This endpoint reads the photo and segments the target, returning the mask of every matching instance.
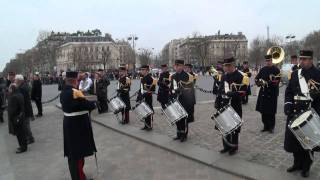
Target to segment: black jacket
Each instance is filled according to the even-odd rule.
[[[152,106],[153,98],[153,94],[156,88],[156,80],[150,75],[152,74],[147,74],[147,75],[141,78],[140,87],[140,89],[137,98],[137,102],[140,102],[144,100],[150,107],[152,110],[153,108],[153,104]]]
[[[272,66],[270,67],[264,66],[259,72],[255,78],[256,83],[259,79],[262,79],[268,83],[268,85],[264,87],[261,87],[259,93],[256,106],[256,111],[257,111],[263,114],[276,114],[277,110],[277,101],[279,93],[279,84],[276,85],[271,83],[270,79],[270,75],[275,75],[273,76],[279,75],[280,71],[276,66]]]
[[[170,79],[169,81],[170,73],[167,71],[161,73],[158,81],[158,87],[159,85],[157,99],[160,103],[165,104],[167,104],[169,100],[169,95],[170,87],[169,89]]]
[[[31,98],[33,100],[41,100],[42,96],[42,84],[40,80],[34,80],[32,83]]]
[[[303,105],[299,103],[294,101],[294,96],[303,96],[303,95],[300,88],[298,76],[298,72],[297,70],[292,73],[292,75],[285,92],[285,103],[292,103],[293,112],[288,115],[286,125],[285,136],[284,145],[284,149],[289,152],[293,152],[302,151],[304,150],[298,141],[292,133],[288,127],[289,122],[293,120],[295,116],[305,111],[309,107],[303,107]],[[307,70],[302,69],[301,73],[304,77],[307,82],[311,79],[312,79],[317,82],[320,82],[320,72],[317,68],[313,66],[313,67]],[[320,113],[320,97],[319,92],[315,92],[316,95],[312,96],[311,96],[313,100],[311,104],[311,106],[319,115]],[[313,94],[313,90],[309,90],[310,94]]]
[[[72,116],[68,116],[64,115],[63,122],[64,151],[64,155],[72,159],[78,160],[79,159],[92,155],[96,150],[89,113],[80,115]],[[62,107],[63,113],[71,113],[83,111],[91,111],[95,108],[95,104],[85,99],[82,92],[68,85],[67,84],[60,94],[60,100]]]
[[[18,91],[15,92],[9,95],[8,100],[8,105],[7,109],[8,113],[8,121],[9,133],[15,135],[16,133],[16,128],[18,128],[22,126],[25,126],[24,105],[24,98],[22,94]]]
[[[18,87],[20,88],[18,88],[22,95],[23,95],[24,99],[24,108],[25,116],[26,118],[31,117],[33,117],[33,111],[31,102],[30,93],[30,89],[27,83],[25,82],[24,82]]]
[[[126,104],[126,110],[130,110],[131,108],[130,97],[129,93],[130,91],[131,81],[129,77],[127,76],[123,76],[118,79],[119,86],[117,90],[118,91],[118,95],[122,101]]]

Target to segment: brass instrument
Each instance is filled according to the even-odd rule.
[[[272,47],[268,49],[267,54],[267,55],[271,55],[272,57],[272,63],[274,64],[278,64],[284,60],[285,54],[285,53],[282,47],[278,46],[272,46]]]

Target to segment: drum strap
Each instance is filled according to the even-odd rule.
[[[311,98],[309,94],[309,90],[308,85],[305,79],[301,74],[302,69],[299,69],[298,72],[299,86],[300,84],[301,93],[309,99],[311,100]]]
[[[224,82],[224,87],[225,93],[229,92],[230,90],[229,83],[225,81]]]

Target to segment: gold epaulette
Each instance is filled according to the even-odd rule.
[[[198,78],[198,74],[194,74],[194,80],[197,80]]]
[[[131,79],[128,77],[126,77],[126,83],[127,85],[131,85]]]
[[[73,88],[72,91],[73,89],[73,99],[81,98],[85,98],[84,93],[83,95],[82,91],[78,90]]]
[[[186,73],[190,76],[189,77],[188,83],[194,82],[194,76],[192,74],[188,73]]]
[[[292,72],[291,70],[288,74],[288,80],[292,79],[291,78]]]
[[[152,86],[156,86],[158,81],[157,79],[153,78],[151,79],[153,79]]]
[[[248,76],[243,76],[242,80],[242,84],[245,85],[247,85],[248,86],[250,82],[250,80]]]

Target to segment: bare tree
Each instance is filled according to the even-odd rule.
[[[304,38],[304,42],[303,44],[305,49],[308,49],[313,50],[314,54],[314,59],[315,61],[320,60],[320,29],[319,31],[315,31],[307,35],[305,39]]]
[[[110,62],[111,53],[109,47],[106,49],[102,49],[102,55],[101,53],[102,57],[101,55],[102,59],[101,57],[101,62],[103,65],[104,70],[106,70],[106,66],[108,62],[110,63],[109,60]]]
[[[142,48],[138,49],[141,51],[138,53],[138,58],[140,59],[141,65],[145,65],[150,64],[151,60],[152,51],[148,49]]]

